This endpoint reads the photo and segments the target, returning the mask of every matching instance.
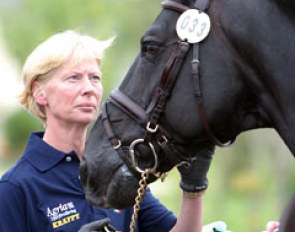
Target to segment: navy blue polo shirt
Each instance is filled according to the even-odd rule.
[[[42,140],[43,133],[33,133],[30,137],[26,148],[22,156],[15,165],[8,172],[4,174],[0,181],[0,232],[76,232],[84,224],[107,217],[111,218],[111,224],[119,230],[125,232],[129,231],[129,226],[133,208],[120,210],[98,208],[90,205],[86,200],[79,179],[79,160],[75,152],[63,153],[55,149]],[[176,222],[175,216],[160,203],[151,193],[148,189],[145,197],[141,205],[137,225],[136,232],[162,232],[169,231]]]

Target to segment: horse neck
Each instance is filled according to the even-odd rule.
[[[248,0],[249,1],[235,0],[224,1],[212,1],[212,11],[220,12],[215,20],[217,26],[222,33],[224,37],[231,45],[232,51],[234,51],[239,59],[238,64],[241,71],[243,80],[249,87],[257,101],[258,108],[262,112],[264,116],[263,120],[268,121],[269,127],[275,128],[292,151],[295,152],[295,142],[294,138],[295,126],[293,119],[295,115],[295,104],[294,106],[295,92],[294,66],[295,60],[295,43],[294,16],[291,21],[290,12],[286,6],[292,4],[288,1],[281,2]]]

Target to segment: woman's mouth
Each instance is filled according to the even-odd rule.
[[[95,110],[96,112],[96,106],[93,104],[82,104],[78,106],[80,108],[86,111],[91,111]]]

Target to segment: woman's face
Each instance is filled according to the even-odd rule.
[[[84,60],[78,63],[73,63],[71,59],[67,60],[63,65],[53,72],[53,75],[49,81],[44,85],[44,105],[47,118],[47,125],[53,120],[57,120],[64,123],[69,123],[71,124],[76,123],[84,125],[88,125],[91,121],[95,119],[99,109],[100,102],[102,97],[103,89],[101,82],[101,71],[96,60],[94,58]]]

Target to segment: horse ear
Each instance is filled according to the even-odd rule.
[[[38,81],[34,81],[32,85],[32,95],[35,101],[38,105],[44,106],[48,103],[47,102],[44,91],[42,87]]]

